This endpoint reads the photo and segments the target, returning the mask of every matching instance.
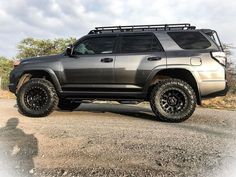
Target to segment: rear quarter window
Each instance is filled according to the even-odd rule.
[[[121,45],[121,52],[124,53],[133,53],[144,52],[148,52],[159,51],[157,52],[163,51],[161,44],[159,42],[153,34],[142,34],[140,35],[124,35],[122,36]]]
[[[208,39],[199,32],[169,32],[167,33],[177,44],[177,45],[183,49],[205,49],[211,46],[211,43],[207,40]]]

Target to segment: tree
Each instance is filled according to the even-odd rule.
[[[9,81],[9,74],[13,67],[13,61],[8,59],[4,57],[0,57],[0,76],[1,80],[0,78],[1,82],[0,84],[1,88],[0,89],[7,89]]]
[[[51,40],[49,39],[44,40],[42,39],[26,38],[21,41],[17,46],[19,52],[18,53],[16,57],[19,59],[33,57],[41,56],[46,55],[50,55],[62,53],[66,48],[68,45],[73,43],[77,40],[76,39],[71,37],[67,39],[59,38]]]

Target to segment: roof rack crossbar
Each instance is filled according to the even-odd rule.
[[[137,25],[119,26],[109,26],[99,27],[95,27],[95,29],[90,31],[89,34],[93,34],[105,32],[126,32],[131,31],[131,32],[136,30],[137,32],[138,30],[145,31],[149,31],[156,30],[154,31],[161,30],[167,30],[176,29],[185,30],[194,29],[197,27],[193,26],[192,26],[188,23],[181,23],[177,24],[166,24],[148,25]]]

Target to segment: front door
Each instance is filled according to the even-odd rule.
[[[114,68],[115,54],[113,53],[115,46],[116,36],[96,36],[92,37],[88,37],[79,42],[75,45],[74,50],[73,57],[68,57],[63,60],[63,64],[65,76],[64,80],[65,82],[63,87],[70,91],[70,87],[73,87],[73,89],[80,88],[85,89],[83,90],[96,88],[103,87],[103,85],[110,84],[114,82],[114,74],[113,72]]]

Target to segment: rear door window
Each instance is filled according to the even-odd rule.
[[[163,51],[163,49],[161,45],[157,39],[153,34],[149,34],[135,35],[131,34],[133,35],[122,35],[121,42],[121,49],[120,49],[122,53],[133,53],[146,52],[159,51]]]
[[[207,39],[207,38],[203,36],[200,32],[168,32],[168,34],[178,45],[180,47],[184,49],[205,49],[211,46],[211,44]]]

